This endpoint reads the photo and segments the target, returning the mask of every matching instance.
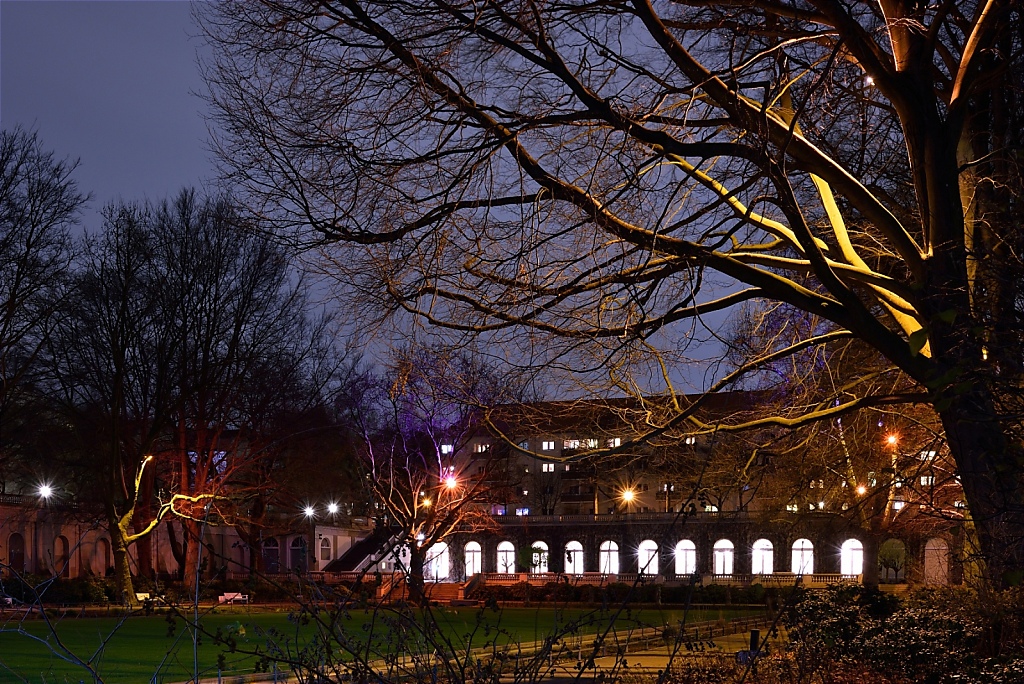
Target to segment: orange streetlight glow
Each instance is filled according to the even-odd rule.
[[[867,490],[867,489],[864,485],[860,485],[856,488],[857,494],[862,495],[866,494]]]
[[[635,497],[635,492],[631,489],[626,489],[622,492],[621,497],[624,502],[629,503],[633,501]]]
[[[887,444],[891,446],[895,446],[898,440],[898,436],[895,434],[889,434],[886,438]]]
[[[452,475],[450,475],[445,478],[444,482],[446,487],[450,490],[455,489],[458,485],[457,479]]]
[[[426,508],[431,506],[431,499],[425,498],[422,502],[422,506]]]

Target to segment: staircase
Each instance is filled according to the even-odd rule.
[[[463,598],[461,594],[462,585],[458,583],[440,582],[427,582],[424,586],[424,593],[430,602],[448,605]],[[384,580],[378,589],[378,598],[384,601],[398,601],[408,599],[408,586],[400,574],[399,575],[385,576]]]

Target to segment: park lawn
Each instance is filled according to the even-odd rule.
[[[333,628],[278,612],[266,612],[256,608],[242,612],[213,612],[200,617],[204,630],[232,636],[240,651],[267,652],[268,646],[281,648],[284,653],[291,653],[311,642],[318,633],[342,635],[339,641],[332,640],[332,649],[343,660],[351,657],[341,646],[375,657],[382,653],[431,652],[439,642],[450,645],[441,652],[461,652],[466,646],[496,648],[544,639],[554,633],[592,634],[607,627],[614,617],[616,629],[677,624],[683,617],[682,609],[647,609],[617,612],[576,608],[558,609],[543,607],[494,609],[472,608],[436,608],[414,619],[384,608],[378,611],[353,611],[339,618]],[[180,682],[192,677],[194,659],[192,634],[183,618],[135,615],[122,622],[115,618],[66,618],[55,625],[56,636],[66,649],[84,659],[92,659],[99,673],[107,684]],[[55,655],[55,639],[43,621],[0,624],[0,683],[28,681],[33,683],[76,682],[85,678],[85,671]],[[199,635],[197,651],[200,676],[215,677],[219,663],[225,673],[253,672],[257,657],[233,652],[207,635]],[[752,615],[749,609],[727,608],[688,612],[686,623]]]

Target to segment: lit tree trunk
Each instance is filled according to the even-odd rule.
[[[114,576],[117,592],[121,596],[121,604],[135,607],[139,605],[135,594],[130,564],[129,545],[129,535],[127,531],[127,521],[123,522],[114,515],[108,515],[108,527],[110,531],[112,552],[114,563]]]

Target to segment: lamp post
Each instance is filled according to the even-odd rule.
[[[307,546],[307,562],[308,566],[306,569],[307,572],[313,569],[316,561],[315,551],[314,553],[315,530],[316,524],[315,509],[312,505],[308,505],[304,508],[303,512],[310,525],[309,540]]]

